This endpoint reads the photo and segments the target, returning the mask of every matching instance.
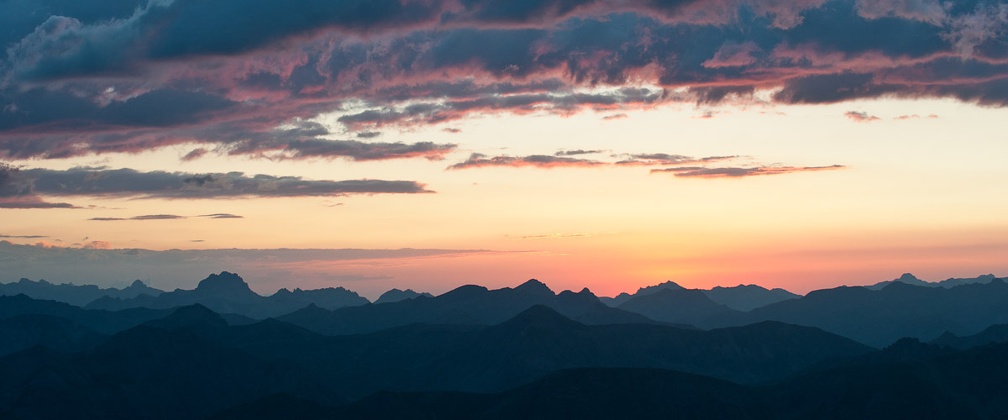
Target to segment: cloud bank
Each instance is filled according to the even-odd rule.
[[[308,180],[298,177],[281,177],[266,175],[247,176],[240,172],[200,174],[162,171],[142,172],[130,169],[76,168],[65,170],[35,169],[18,169],[0,166],[0,206],[6,204],[14,208],[71,208],[70,204],[42,202],[42,197],[86,197],[164,199],[201,199],[315,197],[395,193],[406,194],[431,192],[421,184],[412,181],[354,180],[333,181],[327,180]],[[207,217],[223,218],[234,217],[226,214],[215,214]],[[154,218],[168,215],[144,216]]]
[[[8,159],[57,158],[108,153],[135,153],[175,145],[198,144],[182,158],[191,161],[211,152],[275,159],[440,159],[456,145],[436,142],[409,144],[373,142],[381,128],[441,124],[479,114],[602,111],[614,117],[626,110],[682,101],[712,103],[767,97],[773,103],[829,103],[876,97],[946,98],[992,106],[1008,106],[1008,5],[1000,2],[940,2],[936,0],[804,0],[788,2],[743,0],[644,1],[602,0],[440,0],[302,1],[296,6],[270,2],[172,0],[54,1],[39,2],[13,1],[0,3],[4,58],[0,63],[0,156]],[[321,125],[318,116],[334,115],[336,125]]]

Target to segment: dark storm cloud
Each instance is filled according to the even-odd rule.
[[[134,153],[172,145],[200,142],[183,159],[194,160],[210,151],[276,158],[343,157],[354,160],[441,157],[452,145],[362,143],[324,138],[329,132],[291,132],[280,127],[334,111],[343,127],[335,130],[366,141],[380,126],[441,124],[476,114],[545,112],[564,115],[590,109],[617,116],[627,109],[652,107],[672,100],[709,104],[751,99],[756,91],[771,91],[776,103],[828,103],[875,97],[940,97],[995,106],[1008,106],[1008,6],[1004,2],[915,0],[807,0],[785,1],[729,0],[370,0],[278,2],[234,0],[115,1],[11,0],[0,3],[0,36],[6,57],[0,62],[0,154],[12,158],[61,158],[99,153]]]
[[[299,177],[278,177],[266,175],[247,176],[238,172],[226,173],[196,174],[175,172],[141,172],[130,169],[102,169],[77,168],[64,171],[43,169],[24,169],[15,172],[3,179],[0,189],[0,199],[77,196],[182,199],[237,198],[246,197],[299,197],[389,193],[419,193],[428,192],[423,185],[412,181],[357,180],[334,181],[322,180],[306,180]]]

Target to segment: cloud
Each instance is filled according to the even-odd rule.
[[[197,160],[201,158],[206,155],[209,151],[204,148],[197,148],[189,152],[180,159],[186,161],[190,161]]]
[[[590,237],[596,235],[592,233],[554,233],[552,234],[530,235],[521,236],[521,238],[526,240],[531,239],[554,239],[577,238]]]
[[[48,236],[42,235],[12,235],[0,234],[0,238],[9,239],[37,239],[48,238]]]
[[[645,153],[643,154],[634,154],[626,155],[626,159],[615,162],[616,165],[633,166],[666,166],[673,165],[702,164],[727,160],[738,158],[738,156],[714,156],[698,158],[682,155],[662,153]]]
[[[102,217],[90,218],[89,221],[138,221],[161,220],[173,220],[184,219],[187,217],[167,214],[155,214],[153,215],[143,215],[126,218]]]
[[[555,153],[555,156],[575,156],[591,154],[599,154],[605,152],[601,150],[589,150],[577,149],[575,150],[571,150],[559,151]]]
[[[209,214],[197,216],[200,217],[214,219],[239,219],[244,218],[243,216],[226,213],[216,213],[212,214]]]
[[[672,102],[752,101],[755,92],[774,92],[771,103],[832,103],[864,98],[947,98],[993,106],[1008,106],[1008,5],[994,2],[944,2],[933,0],[664,1],[572,0],[304,1],[296,9],[283,4],[188,0],[137,2],[84,0],[77,2],[0,2],[0,40],[6,48],[0,61],[0,155],[15,159],[60,158],[108,153],[136,153],[172,146],[195,144],[182,160],[194,160],[210,152],[276,159],[341,158],[352,160],[442,158],[455,148],[450,144],[367,143],[381,127],[439,125],[482,114],[550,113],[564,115],[590,110],[615,116]],[[311,127],[301,123],[325,115],[337,116],[334,127]],[[228,16],[226,22],[206,16]]]
[[[738,167],[721,167],[717,168],[695,167],[682,167],[658,169],[652,169],[651,173],[672,173],[677,177],[702,178],[736,178],[756,176],[775,175],[803,172],[809,172],[844,169],[847,167],[841,165],[832,165],[828,166],[804,167],[780,166]]]
[[[81,208],[69,203],[55,202],[47,202],[38,197],[32,196],[15,196],[11,197],[0,197],[0,209],[76,209]]]
[[[487,167],[530,167],[545,168],[568,167],[592,167],[606,165],[606,163],[600,161],[545,155],[533,155],[521,157],[505,156],[490,157],[478,153],[474,153],[465,161],[450,166],[446,169],[453,170]]]
[[[922,116],[918,114],[911,114],[907,115],[902,115],[892,118],[898,120],[903,120],[920,119],[924,118],[929,119],[937,119],[940,117],[936,114],[929,114],[925,116]]]
[[[292,283],[316,276],[320,270],[328,273],[322,280],[333,281],[331,276],[352,275],[382,276],[391,274],[383,268],[407,262],[415,263],[419,259],[447,257],[459,258],[492,255],[498,251],[471,249],[254,249],[156,250],[129,248],[117,248],[112,244],[102,241],[89,241],[76,247],[61,247],[48,244],[20,245],[0,240],[0,273],[16,273],[23,277],[48,279],[52,281],[71,281],[77,283],[87,280],[106,285],[111,281],[127,281],[138,278],[149,279],[152,286],[169,290],[179,287],[190,289],[207,274],[224,270],[238,272],[259,292],[265,279],[277,279],[276,287],[292,287]],[[363,265],[376,266],[380,268],[362,273],[359,268]],[[322,287],[320,282],[310,288]],[[311,284],[301,283],[301,288]]]
[[[845,113],[846,117],[854,121],[859,122],[870,122],[880,120],[878,116],[871,115],[865,112],[851,111]]]
[[[107,241],[101,241],[95,240],[82,244],[81,249],[98,250],[108,250],[112,249],[112,244]]]
[[[390,181],[365,179],[337,181],[321,180],[308,180],[298,177],[281,177],[266,175],[247,176],[238,172],[201,174],[163,171],[141,172],[131,169],[108,169],[74,168],[69,170],[25,169],[14,171],[0,172],[0,200],[37,200],[41,197],[57,197],[76,196],[178,199],[242,198],[251,197],[309,197],[338,196],[355,194],[418,193],[430,192],[421,184],[411,181]]]

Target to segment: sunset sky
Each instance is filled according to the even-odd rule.
[[[161,289],[191,288],[210,272],[237,271],[261,294],[287,288],[345,287],[372,298],[393,287],[440,293],[466,283],[504,288],[537,277],[555,290],[588,288],[602,296],[670,280],[691,288],[754,283],[803,293],[817,288],[874,283],[911,272],[928,281],[1008,271],[1008,3],[991,1],[523,0],[215,0],[5,0],[0,9],[0,283],[26,278],[120,287],[140,278]]]

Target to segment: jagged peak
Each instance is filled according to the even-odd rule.
[[[196,291],[215,293],[230,293],[255,294],[248,285],[238,274],[223,271],[219,274],[212,274],[200,282],[196,287]]]

